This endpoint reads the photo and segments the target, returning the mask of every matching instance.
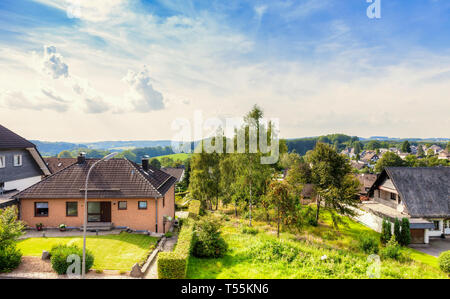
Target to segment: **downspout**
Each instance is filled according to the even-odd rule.
[[[158,198],[155,198],[155,224],[156,222],[155,227],[156,233],[158,233]]]

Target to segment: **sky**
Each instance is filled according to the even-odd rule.
[[[0,123],[28,139],[81,142],[108,140],[165,140],[174,138],[178,132],[174,121],[187,118],[193,126],[194,115],[201,113],[204,120],[213,117],[221,119],[243,116],[256,103],[263,109],[266,117],[278,119],[281,137],[290,138],[340,133],[363,137],[375,136],[406,137],[450,137],[450,0],[372,0],[380,3],[380,18],[369,18],[367,12],[371,0],[154,0],[78,0],[1,0],[0,5]]]

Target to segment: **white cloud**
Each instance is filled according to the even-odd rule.
[[[45,74],[53,78],[54,79],[58,79],[62,77],[67,78],[69,75],[69,68],[67,64],[63,61],[63,57],[58,53],[55,46],[49,46],[45,45],[44,48],[44,53],[42,57],[37,57],[39,69]]]
[[[20,91],[4,91],[0,96],[0,106],[10,109],[15,110],[23,110],[21,109],[38,111],[45,110],[50,110],[58,112],[63,112],[67,111],[69,107],[68,104],[63,102],[59,99],[55,99],[49,96],[43,91],[40,93],[32,94],[34,93],[27,93]]]
[[[133,108],[137,112],[147,112],[151,111],[164,109],[165,107],[163,95],[158,91],[154,89],[151,83],[151,79],[148,71],[146,67],[144,66],[143,70],[139,72],[135,72],[131,70],[129,70],[127,75],[122,80],[127,83],[129,87],[129,91],[124,98],[129,101]]]

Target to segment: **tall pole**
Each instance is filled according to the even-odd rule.
[[[84,214],[83,235],[83,246],[82,267],[82,277],[84,280],[86,272],[85,266],[86,262],[86,239],[88,208],[88,203],[87,199],[88,189],[88,183],[91,171],[96,165],[102,161],[106,161],[117,155],[117,152],[108,155],[104,157],[96,162],[89,168],[85,183],[85,187],[84,206]]]

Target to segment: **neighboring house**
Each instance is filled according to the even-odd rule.
[[[43,159],[34,144],[23,138],[6,128],[0,125],[0,207],[16,193],[40,181],[43,177],[51,174]]]
[[[430,149],[434,151],[434,154],[438,154],[442,151],[444,150],[439,146],[437,145],[432,145],[431,147],[426,150],[429,151]]]
[[[354,148],[347,148],[345,149],[340,153],[350,158],[352,158],[356,157],[355,151]]]
[[[142,159],[142,166],[125,159],[112,159],[107,161],[103,161],[94,167],[89,178],[88,191],[88,225],[90,229],[115,227],[143,231],[163,233],[171,227],[167,217],[175,218],[175,186],[176,179],[170,175],[149,165],[148,159]],[[61,224],[65,224],[69,227],[81,228],[83,224],[85,184],[86,177],[89,169],[98,159],[86,159],[84,155],[79,155],[77,162],[57,172],[38,183],[18,193],[15,197],[19,201],[20,217],[28,226],[34,227],[37,223],[41,223],[46,227],[57,227]]]
[[[410,153],[407,153],[399,152],[398,155],[401,159],[405,160],[408,155],[410,155]]]
[[[185,169],[184,167],[179,167],[175,168],[161,168],[161,170],[170,175],[176,178],[177,180],[177,184],[181,182],[182,181],[184,177]]]
[[[449,160],[450,160],[450,152],[449,152],[446,150],[442,151],[439,154],[438,159]]]
[[[365,151],[361,157],[361,161],[365,162],[366,163],[375,163],[379,160],[379,156],[377,155],[375,151],[369,150],[371,151]]]
[[[450,234],[450,167],[431,167],[427,168],[393,167],[387,167],[379,176],[369,191],[370,202],[363,203],[362,208],[367,212],[357,219],[376,230],[381,231],[382,218],[386,218],[393,222],[398,218],[409,218],[412,238],[412,243],[429,243],[429,237],[437,237]]]
[[[58,158],[52,157],[50,158],[44,158],[44,160],[49,169],[52,174],[57,172],[77,162],[77,158]]]
[[[369,200],[368,194],[370,189],[376,180],[378,175],[374,174],[358,174],[356,176],[360,183],[360,190],[359,194],[361,200]]]
[[[367,166],[367,163],[365,163],[361,161],[357,161],[351,160],[350,163],[352,167],[358,170],[362,170],[363,168]]]
[[[304,184],[304,185],[301,192],[301,199],[304,204],[304,202],[303,200],[313,201],[316,199],[316,195],[313,184]]]

